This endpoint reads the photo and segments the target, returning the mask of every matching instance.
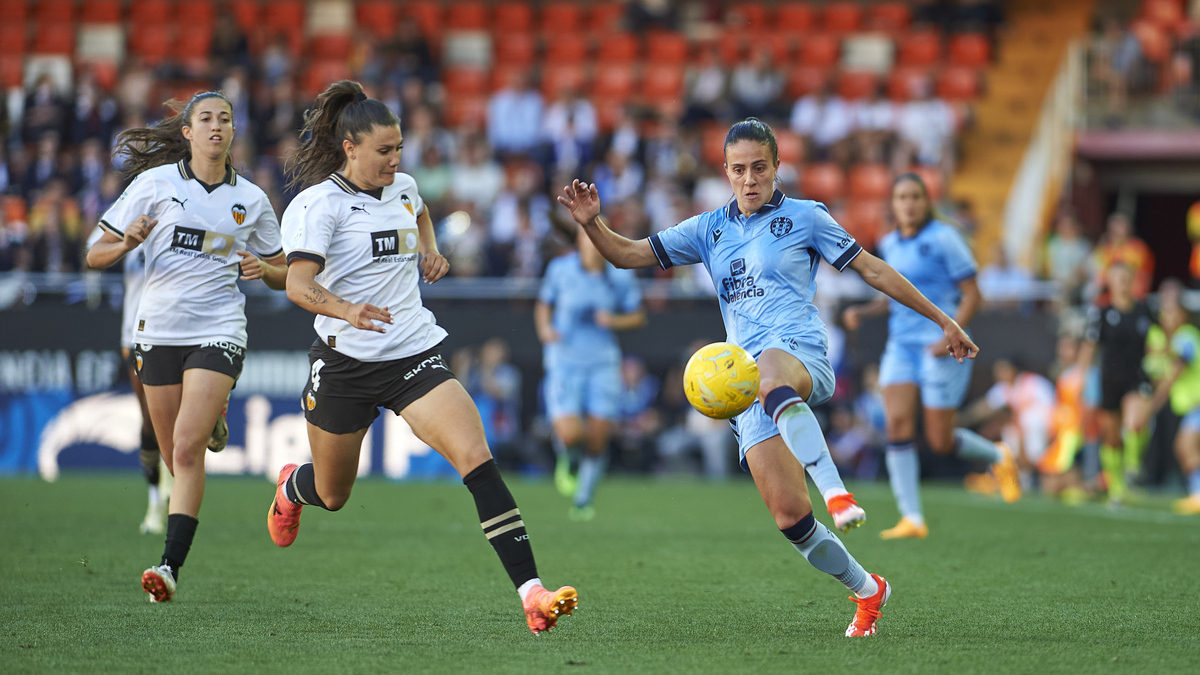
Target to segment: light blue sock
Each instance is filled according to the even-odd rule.
[[[830,454],[824,435],[816,418],[809,406],[795,392],[793,388],[785,386],[773,390],[766,398],[766,410],[775,422],[788,449],[805,467],[824,499],[846,492],[844,484]]]
[[[813,567],[832,576],[861,598],[870,597],[878,593],[878,584],[850,554],[837,537],[809,513],[793,526],[781,531],[798,551],[808,560]]]
[[[818,459],[816,463],[808,465],[805,468],[825,501],[834,496],[848,493],[840,476],[839,471],[826,447],[825,451]]]
[[[912,441],[897,443],[889,443],[886,450],[886,464],[889,474],[889,480],[900,514],[919,524],[924,524],[919,485],[920,470],[919,459],[915,445]]]
[[[998,463],[1003,459],[1003,455],[995,443],[991,442],[974,432],[964,428],[957,428],[954,433],[956,441],[956,453],[958,457],[968,460],[983,460],[990,464]]]
[[[1199,469],[1190,473],[1187,480],[1189,494],[1195,496],[1200,496],[1200,469]]]
[[[592,501],[594,492],[605,472],[607,463],[607,456],[595,457],[585,455],[580,461],[578,476],[578,485],[573,504],[578,507],[588,506]]]

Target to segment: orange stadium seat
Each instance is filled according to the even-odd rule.
[[[936,31],[928,30],[923,30],[906,35],[899,39],[898,49],[899,53],[898,60],[899,65],[916,66],[927,66],[932,65],[940,61],[942,57],[942,43],[940,35]]]
[[[530,31],[533,27],[533,8],[529,3],[515,0],[508,0],[495,5],[493,18],[491,26],[493,31],[501,35],[512,33]]]
[[[547,33],[572,33],[589,28],[582,25],[582,11],[576,2],[551,2],[544,5],[541,10],[539,26],[541,30]]]
[[[951,101],[967,101],[975,99],[980,93],[981,88],[979,71],[971,68],[955,66],[943,70],[938,77],[936,85],[936,93],[938,97]]]
[[[813,34],[801,39],[800,46],[799,59],[800,65],[817,66],[834,66],[840,58],[841,46],[840,38],[827,34]]]
[[[6,19],[5,25],[26,21],[29,17],[28,8],[28,3],[24,0],[0,0],[0,15]]]
[[[448,5],[445,22],[446,28],[454,30],[483,30],[488,28],[489,14],[489,6],[481,2],[472,2],[458,2]]]
[[[380,39],[385,39],[393,34],[399,22],[400,6],[390,0],[359,0],[356,4],[356,23],[359,28],[368,31]]]
[[[934,166],[917,166],[909,167],[908,172],[918,175],[924,183],[929,194],[930,199],[935,202],[939,201],[943,195],[943,181],[941,171]]]
[[[793,51],[795,44],[792,34],[780,33],[767,33],[753,38],[752,44],[754,49],[766,48],[770,53],[774,62],[781,64],[791,63],[793,59]]]
[[[172,6],[168,0],[135,0],[130,5],[129,18],[134,25],[149,24],[161,24],[170,22],[172,18]]]
[[[263,9],[263,17],[266,29],[274,33],[302,33],[304,28],[306,13],[306,4],[301,0],[270,0]]]
[[[740,35],[730,32],[716,42],[716,45],[720,60],[723,65],[731,68],[739,65],[745,52],[745,41]]]
[[[991,62],[991,45],[986,35],[979,33],[962,33],[952,37],[949,44],[949,60],[951,64],[972,67],[985,67]]]
[[[175,18],[179,25],[184,25],[191,27],[199,25],[210,26],[214,23],[216,14],[216,5],[206,0],[183,0],[176,6]]]
[[[796,134],[786,129],[776,130],[777,146],[778,146],[779,158],[781,162],[797,166],[803,162],[804,154],[804,147],[802,139]]]
[[[776,10],[774,27],[780,30],[790,32],[808,32],[813,30],[817,23],[817,12],[810,3],[802,2],[786,2],[778,5]]]
[[[852,199],[875,200],[885,199],[890,195],[892,178],[890,168],[884,164],[859,164],[851,167],[848,176],[848,194]]]
[[[824,27],[826,31],[838,33],[848,33],[858,31],[862,23],[863,14],[861,6],[856,2],[839,1],[827,4],[824,8]]]
[[[563,64],[559,63],[548,62],[542,67],[541,82],[543,96],[552,100],[557,98],[560,92],[569,89],[576,91],[582,91],[588,80],[586,68],[580,63]]]
[[[529,74],[530,68],[529,64],[498,64],[492,68],[491,75],[491,90],[496,91],[508,87],[515,83],[520,75]]]
[[[25,53],[27,46],[27,33],[25,22],[15,22],[0,24],[0,55],[9,56],[19,56]]]
[[[769,27],[768,11],[764,3],[758,2],[738,2],[729,4],[726,13],[726,23],[744,30],[755,32],[765,30]]]
[[[902,2],[883,2],[872,5],[869,9],[868,25],[873,29],[892,33],[906,30],[911,22],[911,11],[908,5]]]
[[[422,33],[427,36],[439,35],[443,29],[443,10],[441,4],[435,0],[415,0],[402,4],[406,17],[416,22]]]
[[[490,83],[488,71],[476,68],[458,68],[444,70],[441,77],[448,96],[452,97],[459,96],[473,96],[483,95],[488,92]]]
[[[647,38],[647,49],[646,60],[651,63],[658,64],[686,64],[690,50],[687,38],[683,34],[666,32],[651,33]]]
[[[494,36],[494,59],[497,64],[512,65],[530,65],[535,60],[537,49],[537,42],[530,33],[507,33]]]
[[[705,163],[718,167],[722,167],[724,163],[724,141],[728,131],[726,127],[710,124],[702,128],[702,158]]]
[[[612,65],[598,69],[595,75],[591,90],[594,95],[605,96],[621,100],[627,99],[633,92],[637,82],[636,71],[632,65]]]
[[[802,66],[792,70],[787,80],[786,91],[787,96],[797,98],[817,92],[825,86],[830,77],[830,69],[818,66]]]
[[[314,97],[322,91],[331,83],[339,80],[346,79],[350,76],[348,64],[342,59],[333,59],[331,60],[314,60],[304,72],[303,91],[306,96]]]
[[[890,99],[897,102],[904,102],[917,97],[921,89],[928,82],[929,74],[924,68],[908,66],[900,66],[892,69],[888,76],[887,89],[887,94]]]
[[[1141,7],[1141,17],[1168,31],[1172,31],[1185,21],[1184,2],[1180,0],[1142,0]]]
[[[646,98],[653,101],[660,101],[664,99],[681,99],[684,87],[684,71],[682,65],[670,64],[652,64],[646,66],[642,75],[642,95]]]
[[[845,177],[840,167],[833,163],[814,163],[806,166],[801,175],[800,187],[804,197],[827,204],[836,203],[842,199],[845,189]]]
[[[867,98],[878,88],[878,77],[875,73],[860,71],[850,71],[842,74],[839,78],[837,88],[838,95],[847,100],[859,100]]]
[[[122,19],[122,5],[121,0],[85,0],[81,9],[80,16],[81,22],[94,24],[119,23]],[[4,11],[0,7],[0,12]]]
[[[38,0],[33,3],[36,11],[36,19],[39,24],[62,23],[71,23],[75,17],[75,0]]]
[[[597,60],[605,65],[630,63],[639,59],[642,45],[636,36],[628,33],[615,33],[600,38]]]
[[[39,24],[36,31],[32,52],[40,54],[70,54],[74,52],[76,35],[75,27],[69,23],[52,23],[50,24]]]
[[[206,62],[211,52],[212,31],[204,26],[193,28],[189,26],[187,30],[179,30],[177,34],[176,47],[173,52],[181,59],[200,65]]]
[[[584,34],[560,34],[546,39],[545,58],[548,62],[565,63],[581,63],[587,60],[590,49],[589,41]]]
[[[860,245],[869,250],[873,250],[884,229],[886,222],[886,204],[879,200],[851,200],[842,213],[838,221],[856,240]]]
[[[168,25],[160,25],[145,29],[132,31],[128,36],[129,47],[130,51],[139,56],[144,64],[151,66],[157,65],[172,55],[175,41],[174,31]]]
[[[614,127],[619,116],[626,103],[622,101],[614,101],[606,98],[598,97],[591,101],[596,113],[598,127],[603,132],[611,132]]]
[[[351,51],[351,36],[347,34],[319,34],[314,36],[309,40],[307,54],[311,57],[321,59],[344,59],[348,57]]]
[[[260,11],[260,6],[257,0],[236,0],[231,4],[231,8],[235,22],[242,31],[250,32],[259,25]]]
[[[598,2],[592,5],[589,13],[587,29],[599,32],[610,32],[619,30],[626,11],[624,3],[620,2]]]
[[[23,58],[19,56],[0,55],[0,85],[8,88],[21,87],[24,75],[23,68]]]
[[[480,128],[486,123],[487,111],[487,99],[479,96],[461,96],[447,99],[444,118],[449,126],[453,128],[465,127],[472,128]]]

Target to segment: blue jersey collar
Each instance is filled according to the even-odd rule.
[[[763,207],[778,207],[782,205],[785,198],[784,192],[776,188],[772,197]],[[735,196],[726,207],[726,214],[729,219],[736,219],[740,214]]]

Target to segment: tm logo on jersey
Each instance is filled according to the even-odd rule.
[[[416,259],[417,243],[416,233],[411,231],[405,232],[394,230],[371,232],[372,256],[375,262],[407,262]]]
[[[232,253],[234,246],[234,236],[198,229],[176,226],[173,235],[171,248],[173,252],[197,257],[226,258]]]

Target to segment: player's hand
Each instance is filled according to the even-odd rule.
[[[123,239],[124,246],[127,251],[131,251],[143,243],[157,224],[158,220],[151,220],[147,215],[143,214],[127,227]]]
[[[601,309],[594,312],[593,320],[596,325],[603,328],[611,328],[613,321],[613,316],[611,312]]]
[[[350,324],[359,329],[385,333],[385,329],[374,322],[380,322],[388,324],[393,324],[392,317],[387,307],[381,309],[366,303],[358,303],[350,306],[346,315],[346,319]]]
[[[937,349],[937,356],[948,355],[952,356],[961,363],[967,358],[975,359],[978,354],[979,349],[962,328],[952,320],[944,329],[945,338],[934,345],[931,349]]]
[[[857,307],[852,306],[845,309],[842,314],[842,322],[845,329],[849,331],[857,331],[861,325],[861,318],[860,313]]]
[[[263,277],[262,261],[257,256],[247,251],[239,250],[235,252],[242,257],[239,266],[242,280],[250,280],[259,279]]]
[[[542,344],[558,343],[561,339],[560,334],[552,328],[548,328],[543,331],[538,331],[538,338]]]
[[[448,260],[438,252],[435,251],[430,253],[422,254],[419,264],[419,268],[423,279],[428,283],[433,283],[445,276],[448,272],[450,266]]]
[[[574,220],[581,225],[587,225],[600,214],[600,202],[597,189],[594,184],[589,185],[577,179],[570,185],[563,188],[564,195],[557,196],[558,202],[568,208]]]

